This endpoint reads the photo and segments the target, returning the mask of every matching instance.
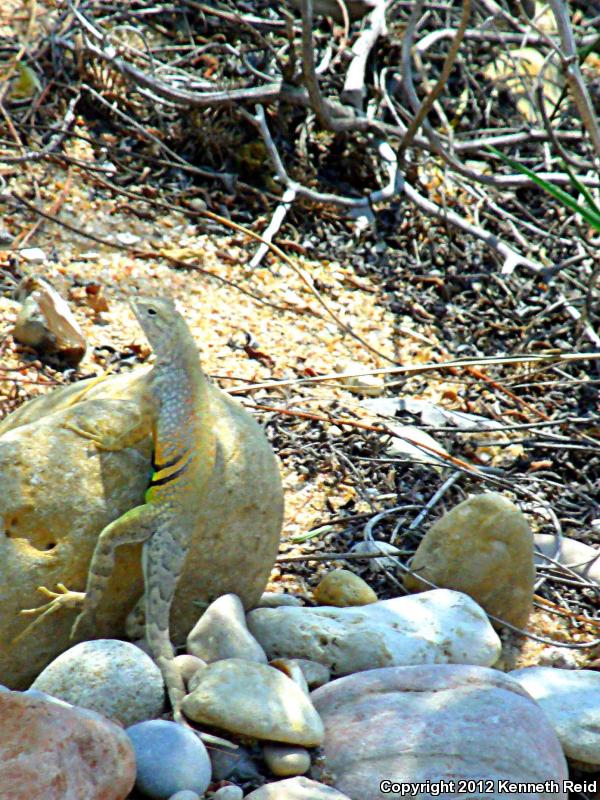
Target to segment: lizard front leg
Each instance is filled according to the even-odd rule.
[[[144,504],[130,510],[104,528],[100,534],[89,567],[83,609],[75,621],[71,633],[71,638],[84,638],[85,632],[93,629],[96,611],[114,568],[116,548],[123,544],[146,542],[155,532],[157,524],[157,511],[152,505]]]
[[[133,446],[152,432],[153,413],[146,407],[140,408],[139,404],[132,401],[123,400],[119,401],[112,401],[109,407],[110,413],[107,413],[106,401],[98,400],[90,400],[83,403],[81,407],[75,406],[68,420],[62,423],[63,427],[94,443],[99,450],[106,451],[118,451]]]
[[[13,644],[18,644],[24,637],[28,635],[49,616],[59,611],[64,608],[68,609],[77,608],[83,605],[85,598],[84,592],[70,591],[63,583],[57,583],[58,592],[51,591],[44,586],[38,587],[38,591],[42,593],[49,601],[43,605],[35,608],[21,610],[20,614],[26,616],[35,616],[36,618],[19,634],[13,640]]]

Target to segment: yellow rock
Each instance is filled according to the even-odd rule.
[[[64,609],[44,619],[31,633],[13,645],[13,640],[31,620],[19,614],[20,609],[41,606],[45,601],[36,588],[42,585],[54,590],[60,581],[73,590],[84,590],[88,567],[99,532],[111,521],[142,502],[150,475],[152,411],[148,394],[148,369],[67,386],[23,406],[0,423],[0,474],[2,478],[0,512],[0,682],[12,688],[24,688],[53,659],[70,646],[69,635],[77,611]],[[205,424],[212,426],[217,442],[217,458],[207,487],[197,496],[202,512],[172,606],[171,632],[175,642],[181,644],[210,600],[234,591],[248,608],[257,605],[278,550],[283,505],[278,463],[262,430],[245,410],[215,387],[210,387],[210,412]],[[115,570],[98,612],[97,637],[122,636],[127,616],[143,592],[139,544],[118,548]],[[133,445],[117,452],[99,450],[93,443],[64,426],[68,422],[101,429],[106,436],[128,437]]]
[[[533,557],[533,537],[525,516],[516,505],[500,494],[491,492],[470,497],[447,513],[430,528],[417,549],[410,565],[413,570],[440,587],[461,591],[469,595],[489,613],[520,627],[525,625],[532,608],[535,573]],[[427,591],[430,587],[408,573],[403,580],[408,591]]]
[[[377,595],[364,580],[349,570],[339,569],[328,573],[320,582],[313,593],[315,601],[321,605],[341,607],[368,605],[377,601]]]

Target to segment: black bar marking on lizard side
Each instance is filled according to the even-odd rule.
[[[150,489],[155,487],[162,486],[174,479],[178,478],[187,468],[189,463],[190,457],[188,457],[184,464],[178,469],[168,475],[161,478],[156,479],[154,478],[152,479],[149,487]],[[165,469],[166,467],[161,468]]]
[[[174,466],[184,458],[184,455],[178,455],[166,462],[159,464],[155,461],[155,454],[153,451],[151,463],[153,473],[159,472]]]

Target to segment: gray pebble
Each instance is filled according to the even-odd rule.
[[[183,790],[177,792],[170,797],[169,800],[200,800],[200,796],[196,792],[189,790]]]
[[[231,785],[220,788],[213,796],[210,800],[242,800],[243,796],[243,790],[237,786]]]
[[[211,764],[205,747],[196,734],[179,724],[164,720],[149,720],[129,727],[126,731],[134,747],[137,766],[136,786],[143,793],[155,800],[164,800],[185,789],[202,795],[210,783],[211,777]]]
[[[174,662],[186,686],[188,686],[189,683],[194,674],[200,669],[206,666],[206,662],[202,659],[190,654],[182,654],[175,657]]]
[[[302,747],[277,744],[265,744],[263,747],[263,756],[267,765],[273,774],[280,777],[286,777],[302,775],[308,771],[311,765],[311,759],[308,750]]]
[[[210,663],[224,659],[236,658],[264,663],[268,660],[264,651],[247,629],[244,608],[240,599],[237,595],[230,593],[217,598],[210,604],[187,637],[186,646],[189,653]]]
[[[273,608],[284,606],[303,606],[302,599],[294,595],[276,592],[264,592],[261,596],[259,601],[256,607]]]
[[[32,684],[32,689],[38,689],[68,702],[97,712],[126,726],[158,716],[164,708],[164,683],[159,667],[141,649],[128,642],[110,639],[101,639],[79,643],[61,654],[44,669]]]

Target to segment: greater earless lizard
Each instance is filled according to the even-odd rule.
[[[105,527],[99,535],[89,568],[85,593],[70,591],[60,583],[58,593],[39,587],[51,601],[40,608],[24,610],[26,614],[42,614],[35,622],[61,608],[83,607],[71,630],[71,638],[84,638],[84,633],[93,633],[95,613],[114,567],[116,547],[128,543],[143,543],[142,564],[144,579],[145,634],[148,645],[162,673],[176,721],[185,722],[180,707],[185,693],[184,683],[174,662],[174,650],[170,639],[169,620],[172,602],[201,506],[201,492],[213,467],[216,446],[214,434],[207,419],[208,385],[200,364],[197,348],[186,324],[171,300],[163,298],[139,298],[131,302],[134,312],[152,347],[156,358],[150,381],[153,406],[153,475],[143,504],[132,509]],[[118,450],[130,443],[106,440],[100,432],[69,424],[70,429],[91,440],[101,449]],[[205,737],[224,744],[228,743],[215,737]]]

